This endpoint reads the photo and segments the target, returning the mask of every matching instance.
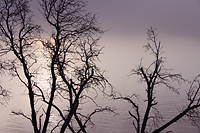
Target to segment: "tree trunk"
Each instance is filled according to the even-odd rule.
[[[143,121],[141,129],[141,133],[144,133],[145,131],[146,126],[148,119],[151,107],[151,103],[149,102],[147,107]]]
[[[82,124],[81,119],[80,121],[75,111],[74,116],[80,127],[81,128],[79,132],[82,131],[83,133],[87,133],[84,126]]]
[[[187,112],[193,109],[198,107],[198,105],[194,105],[194,106],[186,108],[184,111],[175,117],[170,121],[161,127],[152,132],[153,133],[158,133],[162,131],[172,124],[177,121],[185,115],[186,115]]]
[[[32,120],[32,124],[34,128],[34,131],[35,133],[39,133],[39,131],[37,127],[37,122],[35,110],[34,105],[34,99],[32,89],[29,89],[29,97],[30,101],[31,111],[32,112],[31,115]]]
[[[57,52],[55,52],[55,54],[53,58],[52,59],[51,64],[51,68],[52,82],[51,94],[47,110],[46,115],[45,121],[44,124],[42,133],[46,133],[47,128],[49,121],[51,110],[54,98],[54,94],[56,89],[56,78],[54,68],[55,63],[55,59],[57,55]]]
[[[64,123],[61,128],[60,133],[64,133],[67,127],[68,126],[71,119],[76,109],[76,106],[73,104],[72,108],[71,108],[69,113]]]

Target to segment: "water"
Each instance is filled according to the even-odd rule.
[[[107,105],[114,106],[117,108],[116,112],[120,115],[115,115],[111,113],[106,112],[97,114],[92,118],[94,123],[95,123],[95,126],[91,127],[89,125],[88,129],[87,127],[88,133],[128,133],[132,132],[134,133],[135,131],[132,125],[132,120],[129,116],[127,111],[132,110],[130,104],[124,101],[119,100],[115,101],[110,100],[106,98],[98,99],[98,103],[103,106],[103,105]],[[5,105],[8,107],[1,107],[0,114],[0,132],[3,133],[32,133],[33,131],[31,124],[28,120],[20,116],[11,115],[10,111],[13,110],[21,110],[28,115],[29,115],[29,108],[28,101],[25,89],[21,88],[15,88],[14,92],[12,94],[13,98],[10,100],[8,105]],[[172,92],[169,91],[164,89],[164,90],[158,93],[158,98],[162,98],[159,102],[159,103],[158,107],[165,119],[166,120],[168,120],[177,114],[178,112],[176,108],[177,107],[181,105],[183,101],[183,97],[178,96]],[[188,122],[181,121],[171,126],[167,129],[167,131],[171,130],[175,133],[190,133],[190,132],[194,133],[198,133],[200,131],[195,127],[191,126]],[[85,110],[83,111],[87,112],[90,111],[92,105],[90,104],[84,106]],[[142,99],[137,102],[143,103]],[[11,81],[10,83],[15,83],[15,81]],[[125,92],[128,94],[130,93]],[[126,89],[123,90],[126,91]]]
[[[27,93],[25,87],[21,85],[17,79],[12,80],[8,77],[4,77],[2,84],[7,87],[11,92],[12,97],[8,104],[4,104],[8,107],[1,106],[0,113],[0,133],[32,133],[33,129],[29,120],[20,116],[16,116],[11,114],[11,110],[17,111],[21,110],[28,116],[30,116],[30,108]],[[133,111],[132,106],[125,101],[120,100],[114,101],[108,98],[103,97],[100,93],[100,98],[96,101],[102,106],[111,106],[117,108],[116,112],[118,115],[111,113],[107,112],[99,113],[92,117],[92,119],[96,126],[88,126],[87,129],[88,133],[131,133],[129,132],[136,133],[132,124],[132,120],[129,115],[127,111]],[[108,76],[111,83],[116,87],[116,91],[120,91],[124,95],[129,95],[133,93],[140,94],[141,97],[140,100],[135,100],[140,103],[141,110],[139,111],[144,114],[145,103],[143,102],[146,96],[144,89],[146,84],[141,84],[137,82],[138,77],[127,77],[127,75],[130,71],[132,66],[126,65],[126,69],[117,68],[113,68],[112,64],[111,66],[112,68],[107,67],[108,71],[107,77]],[[162,114],[166,122],[172,118],[178,113],[177,108],[181,107],[184,102],[185,96],[183,91],[179,97],[174,93],[166,89],[162,88],[163,89],[157,89],[156,92],[159,104],[158,103],[158,108]],[[167,128],[166,132],[171,130],[175,133],[199,133],[198,128],[191,126],[190,122],[184,121],[180,121]],[[48,86],[48,74],[43,70],[43,75],[37,78],[42,79],[42,83],[43,87]],[[84,107],[84,114],[92,111],[91,109],[96,105],[92,104],[86,104],[82,107]],[[58,116],[54,113],[54,117],[51,118],[51,121],[56,121]],[[188,86],[183,86],[183,90],[187,89]],[[41,57],[40,61],[44,61]],[[115,78],[119,76],[121,78]],[[125,71],[124,73],[120,71]]]

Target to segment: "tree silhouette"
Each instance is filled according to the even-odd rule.
[[[130,116],[133,118],[133,125],[137,133],[143,133],[147,132],[146,126],[153,122],[153,125],[155,129],[153,132],[155,133],[163,131],[167,127],[183,117],[184,116],[188,116],[192,121],[195,125],[199,125],[199,109],[198,107],[200,106],[199,101],[200,100],[199,85],[200,85],[198,80],[199,76],[196,77],[187,93],[188,99],[188,104],[178,115],[168,122],[162,126],[160,126],[160,122],[162,119],[162,117],[159,111],[156,106],[158,103],[156,100],[157,96],[155,94],[155,90],[159,90],[159,89],[163,88],[163,84],[167,88],[173,91],[178,94],[178,88],[174,87],[171,83],[175,81],[176,81],[181,84],[181,81],[186,81],[182,78],[182,74],[175,74],[171,73],[171,69],[166,69],[164,65],[166,61],[164,57],[162,57],[162,47],[161,42],[157,40],[157,34],[155,33],[155,29],[151,27],[147,32],[149,43],[143,47],[147,50],[145,51],[150,51],[151,55],[153,55],[154,59],[151,64],[147,67],[143,66],[141,62],[137,69],[133,69],[131,75],[136,75],[140,77],[140,81],[146,83],[146,95],[147,99],[144,101],[148,103],[147,104],[146,109],[143,116],[142,116],[140,111],[139,110],[139,104],[138,104],[132,100],[132,96],[138,98],[138,95],[134,94],[131,96],[127,96],[125,97],[120,94],[120,96],[115,96],[114,99],[122,99],[127,101],[132,104],[134,111],[135,112],[129,111]]]
[[[1,42],[3,42],[2,46],[1,47],[1,53],[7,54],[11,52],[15,55],[15,58],[11,59],[9,59],[5,62],[9,65],[10,75],[18,77],[21,82],[27,87],[30,101],[31,111],[31,119],[30,117],[35,132],[38,132],[35,107],[34,102],[35,102],[34,97],[33,81],[32,80],[33,75],[31,71],[32,65],[36,62],[35,55],[32,49],[32,46],[35,41],[36,36],[40,31],[40,26],[34,24],[32,20],[32,15],[28,5],[27,6],[28,1],[24,0],[20,1],[16,0],[2,0],[1,3],[0,11],[1,19],[0,17]],[[20,66],[21,67],[25,77],[25,79],[22,79],[22,77],[19,72],[19,71]]]
[[[1,85],[0,86],[0,104],[5,106],[5,101],[7,104],[7,102],[10,98],[10,92],[7,90]]]
[[[5,101],[7,104],[7,102],[10,98],[10,91],[9,91],[6,89],[0,84],[0,104],[5,106]],[[0,61],[0,74],[2,77],[5,73],[5,71],[7,67],[4,61]],[[1,55],[0,53],[0,57],[4,55],[4,53],[2,53]]]
[[[28,91],[29,100],[31,109],[31,117],[25,114],[21,111],[12,111],[14,114],[22,116],[31,121],[35,133],[45,133],[48,131],[60,130],[60,133],[64,133],[68,129],[72,132],[87,132],[85,129],[88,123],[91,123],[91,117],[98,112],[109,111],[113,113],[114,109],[110,107],[101,107],[96,103],[94,98],[99,91],[107,95],[106,86],[110,86],[112,92],[112,87],[104,76],[104,72],[96,64],[97,61],[102,49],[97,43],[103,31],[98,25],[96,16],[85,11],[86,2],[79,0],[40,0],[40,11],[48,25],[52,28],[52,33],[49,38],[40,37],[43,31],[40,25],[35,24],[33,20],[33,14],[30,8],[28,0],[2,0],[0,4],[0,35],[2,44],[1,51],[4,55],[5,62],[10,75],[18,78]],[[49,86],[42,87],[37,77],[42,73],[42,66],[45,66],[45,70],[50,74],[49,82]],[[95,103],[96,108],[88,114],[81,113],[81,109],[79,106],[87,100]],[[52,115],[52,112],[56,112],[60,115],[58,121],[52,125],[50,119]],[[39,58],[38,51],[42,51],[43,57],[46,60],[47,64],[39,64]],[[63,103],[65,103],[65,107],[60,107],[57,99]],[[13,56],[8,59],[5,56],[11,53]],[[95,96],[89,95],[89,92],[95,92]],[[42,46],[37,43],[41,42]],[[46,103],[45,105],[41,103]]]

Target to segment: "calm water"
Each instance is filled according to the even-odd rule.
[[[134,133],[135,131],[132,125],[132,122],[127,112],[129,110],[131,110],[131,106],[127,102],[121,101],[114,101],[104,98],[98,100],[98,103],[103,106],[103,105],[107,106],[106,105],[114,106],[119,110],[115,111],[120,114],[115,116],[113,115],[115,114],[107,113],[100,113],[96,115],[93,117],[93,121],[96,125],[94,127],[90,127],[87,129],[89,133],[106,133],[104,132],[111,133],[128,133],[132,132]],[[24,113],[29,114],[29,109],[28,100],[26,95],[26,91],[22,88],[15,88],[13,89],[12,98],[6,108],[1,106],[0,115],[0,132],[3,133],[32,133],[32,128],[30,122],[26,119],[20,116],[11,115],[11,110],[15,110],[16,111],[20,109],[23,110]],[[176,107],[180,107],[183,102],[182,97],[177,97],[177,95],[167,90],[165,92],[165,90],[158,93],[157,92],[158,98],[162,98],[159,102],[159,106],[158,104],[159,109],[166,120],[170,119],[171,118],[176,114],[178,113]],[[175,133],[197,133],[199,132],[197,128],[190,125],[190,123],[182,121],[169,127],[167,131],[171,130]],[[89,111],[92,105],[89,104],[84,106],[85,110],[84,109],[85,112]],[[9,82],[17,86],[17,83],[14,81]],[[125,93],[130,94],[126,92],[131,90],[128,90],[124,89]],[[141,95],[141,100],[137,102],[143,102],[142,97]],[[141,109],[143,106],[142,104]],[[142,109],[141,112],[143,112]]]
[[[11,114],[11,110],[17,111],[22,110],[26,115],[30,116],[30,108],[27,95],[27,92],[24,86],[21,85],[17,79],[11,80],[7,77],[1,79],[3,85],[11,91],[11,95],[12,97],[6,106],[7,107],[1,106],[0,113],[0,133],[32,133],[33,131],[30,121],[26,119],[21,116],[16,116]],[[115,115],[111,113],[106,112],[97,114],[92,118],[95,126],[87,128],[88,133],[136,133],[132,125],[132,120],[129,116],[128,111],[132,109],[131,105],[125,101],[113,101],[108,98],[102,97],[102,95],[98,95],[101,97],[96,101],[102,106],[109,106],[116,107],[116,112],[120,115]],[[116,73],[118,68],[113,68],[111,64],[112,68],[107,75],[111,83],[116,87],[116,91],[120,91],[124,95],[132,94],[135,93],[140,94],[141,98],[136,102],[140,103],[140,109],[141,115],[144,113],[145,103],[143,102],[146,96],[144,90],[145,84],[141,84],[137,82],[138,79],[134,77],[127,78],[127,73],[129,73],[131,69],[127,68],[124,73],[119,73],[121,72]],[[187,101],[184,101],[185,97],[184,91],[188,86],[183,85],[183,90],[180,97],[172,92],[163,88],[156,90],[157,100],[159,103],[158,108],[163,116],[164,120],[168,121],[172,118],[178,113],[177,108],[181,107]],[[169,127],[166,131],[170,131],[171,130],[175,133],[199,133],[199,130],[195,127],[191,126],[189,122],[185,121],[181,121]],[[42,79],[41,84],[44,87],[48,85],[47,81],[48,75],[44,70],[43,73],[39,79]],[[84,104],[84,112],[87,113],[93,111],[90,109],[95,106],[92,104]],[[52,122],[57,120],[56,114],[52,114],[55,115],[51,119]],[[115,78],[119,76],[121,78]],[[43,59],[40,60],[43,62]]]

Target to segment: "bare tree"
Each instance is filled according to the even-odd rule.
[[[43,0],[40,4],[42,8],[41,12],[53,30],[51,38],[43,42],[44,46],[51,56],[55,57],[55,63],[51,63],[57,66],[53,68],[51,66],[52,78],[54,76],[52,69],[54,69],[61,78],[61,85],[58,80],[59,88],[57,88],[57,93],[64,99],[68,101],[69,107],[67,117],[63,117],[63,124],[60,132],[64,132],[68,126],[72,131],[70,124],[72,117],[76,120],[82,132],[86,132],[85,128],[87,123],[91,116],[87,117],[77,112],[80,102],[83,99],[90,98],[94,103],[94,99],[89,96],[86,92],[92,89],[96,92],[98,89],[104,93],[104,91],[106,84],[110,85],[104,76],[102,71],[97,67],[95,62],[97,61],[102,48],[100,48],[97,44],[99,37],[103,32],[101,28],[96,26],[98,25],[96,16],[86,12],[85,9],[86,3],[80,0],[70,1],[63,0],[59,1],[51,1]],[[97,111],[92,112],[93,115],[95,112],[106,111],[113,111],[113,109],[107,107],[103,108],[100,107]],[[56,108],[62,117],[63,115],[62,111],[56,107]],[[95,39],[94,37],[98,37]],[[83,121],[85,118],[85,122]]]
[[[157,34],[155,33],[155,29],[151,27],[147,32],[149,43],[143,47],[148,51],[150,51],[151,55],[153,55],[154,59],[155,59],[148,67],[144,67],[141,62],[137,69],[133,69],[131,75],[135,75],[140,76],[140,81],[146,83],[146,93],[147,99],[144,101],[148,103],[147,104],[146,109],[144,115],[141,115],[140,111],[139,110],[139,106],[140,105],[135,102],[134,103],[133,97],[138,98],[138,95],[134,94],[131,96],[127,96],[125,97],[120,94],[120,96],[115,96],[114,99],[122,99],[127,101],[132,104],[133,108],[134,108],[134,112],[129,111],[130,116],[133,118],[133,125],[137,133],[142,133],[147,132],[146,126],[150,124],[147,123],[153,123],[154,128],[157,129],[153,132],[155,133],[160,132],[181,118],[186,115],[191,119],[192,119],[193,123],[197,125],[197,120],[194,119],[199,119],[198,111],[199,103],[199,84],[194,86],[194,83],[192,83],[188,93],[187,92],[189,102],[188,106],[183,109],[177,116],[167,123],[160,127],[162,116],[156,106],[158,102],[156,100],[155,90],[163,88],[163,84],[165,86],[176,93],[179,94],[178,88],[175,87],[171,84],[174,80],[181,84],[181,81],[186,81],[182,78],[181,74],[175,74],[171,73],[171,69],[166,69],[164,65],[165,61],[165,58],[161,56],[163,52],[162,49],[161,42],[157,40]],[[197,79],[196,79],[192,82],[198,83]]]
[[[8,103],[8,101],[10,98],[10,91],[9,91],[6,89],[1,85],[0,86],[0,104],[5,106],[5,102]]]
[[[4,105],[5,107],[5,101],[7,104],[7,102],[10,98],[10,91],[9,91],[6,89],[0,84],[0,104]],[[4,63],[3,61],[0,61],[0,74],[1,76],[5,75],[5,69],[4,66],[5,68]],[[1,54],[0,57],[2,56]]]
[[[32,77],[34,72],[31,72],[31,69],[35,62],[35,56],[32,49],[35,40],[36,34],[40,32],[40,26],[34,24],[32,20],[32,14],[29,8],[27,0],[2,0],[1,2],[0,11],[1,19],[0,17],[1,42],[3,42],[3,45],[1,47],[1,53],[7,54],[11,52],[15,55],[15,59],[9,59],[7,63],[10,67],[10,72],[13,76],[17,76],[22,83],[27,87],[30,101],[31,111],[31,121],[33,126],[36,133],[40,131],[38,130],[37,126],[36,113],[34,102],[34,93]],[[21,67],[25,78],[22,78],[21,74],[19,72]]]
[[[162,131],[172,124],[179,120],[180,119],[185,116],[191,121],[193,125],[198,127],[199,129],[200,127],[200,83],[199,79],[200,75],[198,75],[191,83],[189,90],[187,92],[187,97],[188,103],[184,106],[182,110],[180,110],[180,114],[179,114],[172,119],[168,122],[160,127],[154,131],[153,132],[153,133],[157,133]]]
[[[30,102],[31,112],[31,117],[29,117],[21,111],[13,111],[11,112],[17,115],[21,115],[31,121],[35,133],[45,133],[48,131],[60,130],[61,133],[64,133],[67,128],[72,132],[86,132],[86,124],[91,123],[91,117],[98,112],[109,111],[113,113],[114,109],[110,107],[101,107],[95,102],[95,98],[100,90],[104,95],[108,95],[105,89],[107,85],[111,87],[110,84],[104,76],[104,72],[96,64],[97,61],[102,49],[97,43],[103,31],[98,25],[96,16],[85,11],[86,2],[79,0],[40,0],[40,10],[46,21],[52,29],[52,33],[50,37],[45,39],[41,39],[40,36],[42,32],[41,26],[34,24],[33,18],[33,14],[30,8],[28,0],[3,0],[0,4],[0,35],[2,44],[1,49],[1,53],[4,55],[11,54],[15,55],[8,59],[5,57],[5,62],[10,75],[16,77],[21,81],[27,89]],[[43,88],[36,77],[41,74],[41,64],[38,64],[38,60],[37,50],[42,48],[37,43],[39,40],[43,45],[43,54],[47,62],[46,69],[50,74],[49,87]],[[97,107],[88,114],[82,114],[80,106],[86,99],[92,101]],[[51,128],[51,114],[56,111],[60,115],[59,119]],[[65,107],[60,107],[56,98],[65,103]],[[90,95],[89,92],[95,92],[95,96]],[[44,106],[41,102],[47,103]]]

